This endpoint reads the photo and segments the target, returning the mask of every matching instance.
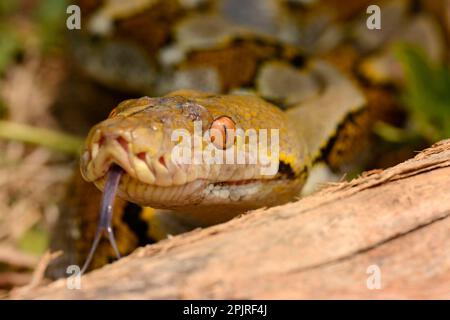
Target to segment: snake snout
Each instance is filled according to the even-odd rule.
[[[132,165],[130,159],[130,140],[125,135],[115,132],[110,132],[99,129],[97,129],[91,137],[87,141],[86,146],[81,158],[81,170],[85,178],[89,181],[94,181],[106,175],[112,165],[115,164],[119,166],[128,173],[134,174]]]
[[[111,120],[107,120],[106,122],[102,123],[95,129],[91,133],[87,140],[85,150],[81,160],[81,169],[85,178],[89,181],[95,181],[104,177],[107,173],[112,165],[116,165],[120,167],[124,170],[125,174],[145,184],[161,186],[167,186],[180,185],[187,182],[187,177],[182,167],[174,163],[171,159],[171,147],[169,143],[163,143],[164,138],[162,134],[162,130],[156,130],[154,125],[146,126],[133,126],[129,125],[130,130],[117,130],[117,126],[112,131]]]

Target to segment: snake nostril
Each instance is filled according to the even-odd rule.
[[[145,161],[146,159],[146,154],[145,152],[141,152],[137,154],[137,157],[141,160]]]
[[[164,157],[162,156],[160,156],[158,160],[160,164],[161,163],[164,167],[166,167],[166,163]]]
[[[128,143],[123,137],[120,137],[116,138],[116,140],[123,148],[127,153],[129,149],[128,147]]]

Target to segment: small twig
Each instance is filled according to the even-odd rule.
[[[45,276],[45,272],[50,262],[58,257],[62,254],[62,251],[58,251],[51,253],[50,251],[46,251],[38,263],[34,271],[28,284],[22,287],[16,288],[11,292],[12,295],[17,294],[25,294],[31,290],[39,286],[43,281]]]
[[[404,129],[398,128],[392,125],[382,121],[376,121],[373,129],[376,134],[386,141],[394,143],[404,143],[410,141],[418,140],[418,136],[412,132],[408,132],[408,131]]]
[[[67,153],[78,156],[83,144],[83,139],[72,135],[44,128],[40,128],[24,124],[1,120],[0,121],[0,138],[21,141],[28,143],[36,144]]]

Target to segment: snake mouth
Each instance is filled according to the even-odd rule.
[[[182,186],[200,180],[204,180],[211,184],[236,186],[253,183],[259,180],[267,181],[286,177],[291,178],[292,169],[280,161],[278,174],[268,175],[262,175],[260,166],[251,164],[205,163],[197,164],[192,161],[188,163],[172,161],[172,148],[157,153],[147,150],[134,150],[133,141],[128,137],[121,135],[106,138],[100,134],[95,135],[90,141],[82,154],[80,166],[83,176],[87,181],[95,182],[104,178],[112,166],[116,165],[124,170],[124,175],[150,186],[167,187]]]
[[[106,177],[113,167],[121,168],[122,172],[117,192],[118,196],[131,202],[141,205],[164,209],[175,209],[190,205],[242,203],[259,199],[265,195],[259,191],[263,189],[270,190],[276,184],[277,191],[290,183],[297,178],[290,166],[280,161],[278,171],[270,176],[261,174],[261,166],[249,163],[245,164],[205,163],[197,164],[193,163],[185,164],[172,161],[172,146],[168,143],[161,143],[161,150],[155,152],[146,145],[146,149],[139,144],[140,140],[124,131],[107,133],[103,130],[94,129],[87,141],[87,145],[81,156],[80,168],[83,176],[87,181],[92,182],[101,190],[105,188]]]
[[[231,200],[239,201],[259,184],[268,182],[267,179],[242,178],[225,180],[219,179],[211,179],[206,174],[220,170],[200,165],[175,165],[167,155],[145,161],[143,155],[130,153],[128,148],[124,148],[120,140],[100,147],[95,145],[83,152],[81,163],[81,171],[86,180],[94,183],[100,190],[104,190],[108,173],[114,168],[120,168],[122,173],[117,193],[120,197],[140,205],[164,209],[172,209],[188,205],[197,205],[209,198],[216,198],[224,202]],[[149,158],[146,153],[145,158]]]
[[[259,179],[252,178],[244,179],[216,180],[203,176],[202,172],[205,167],[200,165],[178,165],[172,162],[168,156],[160,155],[157,160],[146,161],[147,155],[144,153],[134,155],[116,148],[100,149],[94,159],[90,159],[92,151],[85,151],[82,158],[81,165],[81,170],[86,180],[96,183],[103,180],[110,171],[112,167],[117,167],[121,168],[123,172],[123,176],[122,180],[136,180],[146,185],[158,187],[174,187],[187,185],[196,181],[204,181],[205,184],[211,184],[215,186],[238,186],[257,182]]]
[[[144,151],[134,152],[132,143],[123,136],[119,136],[107,139],[102,136],[97,135],[92,140],[83,153],[81,159],[81,170],[84,177],[87,181],[94,182],[103,178],[114,164],[121,167],[125,174],[145,184],[165,187],[178,185],[182,185],[189,182],[188,177],[185,172],[185,168],[172,162],[170,157],[170,153],[163,153],[159,155],[151,154],[151,151]]]

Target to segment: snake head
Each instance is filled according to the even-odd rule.
[[[118,193],[120,197],[140,205],[179,210],[195,211],[201,207],[229,210],[230,206],[243,210],[286,201],[294,196],[301,187],[306,166],[301,160],[305,153],[283,112],[263,100],[252,96],[215,95],[186,91],[182,91],[158,98],[143,98],[125,101],[115,108],[109,117],[92,128],[86,140],[86,144],[81,160],[81,170],[84,178],[103,190],[107,173],[114,164],[121,167],[124,172],[119,185]],[[258,153],[255,158],[250,143],[254,142],[247,134],[251,129],[257,140],[262,129],[275,131],[280,135],[276,139],[270,136],[266,142],[276,142],[277,150],[266,148],[266,163],[261,163]],[[229,159],[225,153],[230,150],[234,150]],[[257,149],[263,144],[256,144]]]

